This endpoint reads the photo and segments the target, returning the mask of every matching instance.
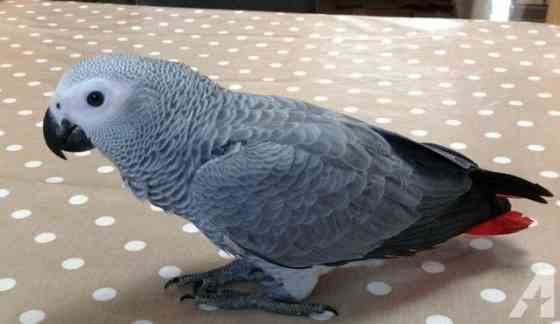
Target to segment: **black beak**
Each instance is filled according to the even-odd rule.
[[[74,152],[80,152],[89,150],[95,147],[93,144],[82,130],[76,125],[65,119],[59,124],[54,118],[48,108],[43,121],[43,133],[45,141],[51,151],[61,158],[67,160],[63,152],[63,151]]]

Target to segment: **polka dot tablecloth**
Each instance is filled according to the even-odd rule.
[[[48,151],[42,140],[41,121],[51,94],[64,69],[84,57],[102,53],[131,53],[186,62],[231,89],[266,94],[284,95],[310,101],[402,133],[421,141],[433,141],[466,153],[486,167],[523,176],[560,193],[560,94],[560,29],[553,26],[522,23],[424,19],[402,19],[125,6],[31,1],[0,1],[0,323],[104,323],[145,324],[194,323],[293,323],[296,319],[251,311],[199,311],[191,302],[178,303],[179,291],[163,292],[163,281],[184,272],[208,270],[231,261],[231,256],[209,244],[197,228],[185,220],[162,213],[160,209],[137,201],[122,188],[117,171],[96,150],[72,155],[64,162]],[[341,314],[333,323],[409,323],[424,324],[505,323],[556,323],[560,314],[541,313],[541,306],[546,300],[560,312],[560,296],[526,297],[524,311],[511,318],[512,312],[534,279],[542,277],[558,293],[560,280],[554,280],[559,264],[560,201],[554,197],[547,206],[516,199],[514,206],[537,220],[536,226],[515,235],[491,238],[463,236],[448,242],[437,249],[408,259],[377,261],[368,268],[341,269],[322,278],[311,300],[336,306]]]

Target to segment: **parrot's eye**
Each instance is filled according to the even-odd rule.
[[[94,92],[90,92],[87,97],[87,102],[90,106],[97,107],[101,106],[103,104],[104,100],[104,94],[99,91],[92,91]]]

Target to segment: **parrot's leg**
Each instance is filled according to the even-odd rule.
[[[204,284],[196,290],[194,296],[190,295],[185,295],[181,297],[181,301],[187,299],[194,299],[194,301],[201,309],[212,310],[217,308],[233,310],[244,309],[250,309],[261,310],[273,313],[295,316],[304,316],[322,320],[338,315],[335,309],[325,304],[307,303],[280,300],[272,298],[264,290],[253,293],[226,288],[221,288],[207,284]]]
[[[173,278],[166,282],[165,288],[175,285],[181,288],[189,285],[200,286],[203,281],[214,286],[221,286],[232,282],[253,281],[258,281],[263,280],[266,276],[264,272],[259,268],[241,259],[237,259],[231,263],[222,267],[206,272],[187,274]]]

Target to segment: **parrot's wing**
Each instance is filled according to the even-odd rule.
[[[434,211],[447,206],[469,189],[470,183],[465,170],[418,143],[424,161],[405,161],[382,135],[367,124],[312,108],[304,116],[300,116],[301,110],[285,111],[278,109],[258,114],[276,122],[273,127],[261,123],[245,124],[230,133],[229,138],[239,144],[223,155],[209,161],[197,171],[190,189],[190,211],[201,226],[220,232],[246,252],[287,267],[304,267],[364,258],[384,241],[400,233],[423,217],[421,204],[428,202],[427,208]],[[433,168],[438,170],[424,174],[420,171]],[[284,114],[282,118],[268,115],[277,113]],[[243,119],[255,120],[245,113]]]

